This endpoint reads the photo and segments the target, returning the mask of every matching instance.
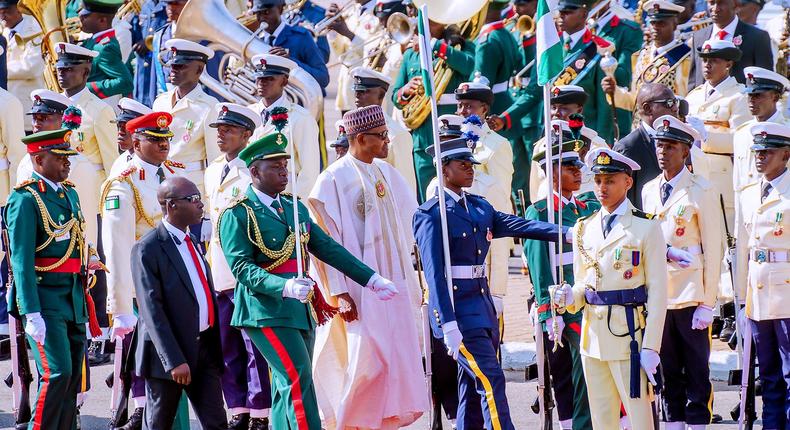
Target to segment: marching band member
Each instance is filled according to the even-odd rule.
[[[163,27],[155,29],[152,41],[152,51],[151,84],[153,88],[151,91],[150,96],[153,101],[161,94],[171,90],[174,84],[171,83],[170,62],[172,58],[172,52],[166,45],[174,37],[175,27],[179,17],[186,3],[186,0],[161,0],[164,4],[166,19],[166,23]]]
[[[486,428],[514,429],[505,392],[505,377],[497,357],[500,337],[496,312],[486,278],[485,260],[491,240],[501,237],[522,237],[556,241],[560,233],[557,226],[537,221],[527,221],[522,218],[496,211],[484,198],[463,191],[473,184],[474,173],[473,165],[477,163],[473,156],[475,141],[463,137],[442,142],[440,152],[434,160],[441,164],[445,181],[444,198],[447,205],[447,226],[451,233],[449,247],[453,269],[453,299],[449,295],[443,260],[441,224],[439,218],[438,196],[433,197],[420,206],[414,217],[413,226],[416,241],[423,260],[424,273],[429,287],[429,310],[433,316],[430,320],[433,336],[443,340],[448,352],[463,370],[458,373],[459,402],[457,420],[457,428],[479,428],[484,421]],[[434,157],[434,152],[430,146],[429,154]],[[468,396],[476,391],[480,396]]]
[[[220,154],[216,144],[216,129],[209,126],[216,118],[216,109],[217,99],[205,93],[199,82],[200,75],[204,72],[206,63],[214,55],[214,51],[197,43],[181,39],[170,39],[165,44],[166,49],[171,50],[171,56],[167,64],[170,69],[170,80],[175,87],[157,97],[152,107],[154,111],[169,112],[173,116],[171,129],[174,134],[171,140],[170,159],[185,165],[184,176],[197,185],[203,195],[204,172],[207,165],[207,160],[213,160]],[[207,239],[202,231],[200,240]]]
[[[273,112],[278,108],[287,109],[287,123],[283,129],[283,134],[289,137],[289,143],[295,145],[294,152],[296,159],[292,161],[292,168],[296,170],[296,184],[292,185],[298,195],[307,196],[313,187],[320,172],[320,158],[322,150],[319,140],[319,129],[316,120],[305,108],[288,100],[284,90],[288,82],[289,73],[298,66],[295,62],[281,56],[268,54],[254,56],[251,61],[255,71],[257,93],[261,100],[249,107],[258,113],[263,120],[261,125],[254,131],[252,139],[258,139],[273,132],[278,119],[273,117]]]
[[[334,240],[381,275],[394,280],[400,293],[385,303],[375,298],[375,293],[349,280],[340,272],[320,262],[314,263],[313,277],[338,305],[340,318],[315,329],[317,345],[313,372],[318,400],[326,427],[341,429],[367,428],[377,429],[406,427],[415,422],[428,408],[428,398],[424,386],[421,348],[416,315],[421,298],[419,281],[411,263],[414,240],[410,225],[417,206],[416,196],[396,169],[384,161],[388,147],[388,129],[383,110],[377,105],[370,105],[345,113],[343,120],[350,144],[349,153],[322,172],[309,196],[309,206],[316,222]],[[341,337],[332,334],[338,331],[346,335]]]
[[[763,122],[771,122],[790,126],[790,121],[777,109],[778,103],[790,87],[790,81],[785,77],[772,71],[756,67],[747,67],[743,70],[746,75],[746,93],[748,97],[748,106],[753,118],[745,122],[735,129],[733,140],[733,186],[735,193],[736,220],[740,219],[738,214],[742,211],[740,193],[742,188],[756,181],[759,177],[754,164],[754,153],[751,149],[752,136],[750,130],[753,125]]]
[[[252,12],[256,14],[259,24],[265,27],[260,36],[266,43],[272,47],[268,54],[288,58],[311,75],[321,87],[324,92],[329,82],[329,75],[327,67],[322,55],[316,55],[319,51],[311,33],[305,27],[288,25],[281,17],[286,0],[253,0]]]
[[[762,177],[741,190],[743,214],[743,223],[738,225],[738,235],[737,286],[740,290],[739,297],[746,297],[746,305],[739,313],[739,318],[750,325],[755,344],[756,356],[760,366],[759,377],[762,384],[762,421],[764,429],[781,429],[785,425],[790,407],[786,401],[790,394],[787,373],[782,370],[790,366],[790,344],[786,336],[790,322],[790,310],[786,295],[786,286],[790,277],[790,251],[785,231],[790,229],[790,176],[787,165],[790,160],[790,126],[773,123],[759,123],[752,126],[754,159],[756,169]]]
[[[117,11],[123,4],[123,0],[83,0],[83,7],[80,11],[79,15],[82,31],[91,34],[90,38],[82,42],[81,46],[87,49],[93,50],[97,53],[92,62],[91,73],[88,79],[88,87],[90,91],[102,99],[107,99],[108,104],[115,106],[120,98],[131,94],[133,89],[133,80],[130,70],[126,64],[127,57],[122,56],[120,45],[112,25],[113,19]]]
[[[261,116],[251,109],[235,104],[221,103],[217,105],[218,117],[210,126],[217,129],[219,150],[223,153],[209,165],[205,175],[208,209],[214,227],[209,248],[209,257],[219,311],[220,338],[225,368],[222,378],[222,389],[227,407],[231,416],[227,429],[236,430],[268,430],[268,418],[271,407],[271,389],[269,383],[268,367],[263,356],[252,344],[244,332],[231,326],[231,320],[235,306],[234,290],[236,283],[220,246],[219,232],[216,228],[220,213],[249,186],[251,182],[248,170],[238,155],[246,146],[254,131],[261,124]]]
[[[604,78],[601,84],[605,92],[614,97],[615,105],[619,108],[631,110],[638,110],[640,106],[635,106],[636,100],[636,94],[643,85],[649,83],[661,83],[667,85],[675,95],[684,96],[688,93],[688,77],[692,62],[691,49],[679,39],[675,38],[678,14],[683,11],[683,7],[664,0],[651,0],[644,4],[651,38],[651,45],[644,48],[628,60],[633,64],[633,77],[630,83],[630,88],[616,86],[614,79],[609,77]]]
[[[297,278],[296,243],[309,253],[338,270],[354,282],[374,291],[378,300],[389,300],[399,292],[394,284],[357,259],[325,233],[310,217],[305,205],[298,203],[300,226],[294,226],[294,196],[283,194],[288,182],[288,168],[287,137],[274,132],[248,145],[239,155],[250,171],[252,184],[221,213],[218,227],[222,248],[232,273],[236,277],[235,304],[231,325],[243,329],[270,365],[273,400],[272,409],[279,412],[271,416],[273,429],[297,428],[309,430],[321,430],[321,425],[311,366],[316,322],[310,298],[315,292],[311,278]],[[250,228],[260,232],[260,237],[254,239],[246,233]],[[272,257],[272,247],[283,257]],[[294,230],[299,232],[300,239],[294,239]]]
[[[377,0],[356,0],[351,6],[345,5],[347,11],[329,25],[329,29],[333,31],[328,38],[333,52],[339,58],[343,58],[345,63],[351,64],[362,60],[365,53],[365,42],[373,38],[375,33],[379,30],[380,21],[373,15]],[[345,64],[341,64],[339,73],[337,77],[337,93],[335,102],[336,109],[342,114],[354,108],[354,95],[352,87],[352,81],[349,68]],[[334,17],[342,11],[336,3],[332,3],[327,11],[326,19]]]
[[[683,249],[694,256],[690,266],[667,262],[667,309],[660,354],[664,377],[662,398],[668,430],[702,430],[712,421],[711,403],[713,388],[709,378],[710,331],[720,276],[720,263],[723,257],[722,237],[724,232],[721,217],[714,215],[719,207],[716,194],[710,182],[686,169],[686,161],[690,155],[690,149],[698,137],[695,129],[672,116],[667,115],[657,118],[654,123],[656,154],[662,173],[643,187],[642,196],[644,210],[654,214],[659,221],[665,242],[670,246]]]
[[[554,252],[554,246],[535,240],[526,240],[524,244],[524,254],[534,290],[538,319],[541,324],[545,345],[549,345],[559,335],[566,345],[555,352],[547,346],[552,385],[555,395],[561,429],[592,429],[592,424],[580,354],[581,312],[574,313],[566,312],[561,315],[552,316],[548,286],[554,284],[552,272],[556,269],[550,265],[550,254]],[[590,216],[601,207],[595,199],[582,200],[575,195],[582,186],[582,163],[576,150],[577,144],[565,121],[559,121],[562,128],[563,140],[562,158],[560,158],[558,136],[552,135],[553,154],[552,161],[554,165],[552,187],[554,198],[555,219],[561,216],[563,225],[573,226],[578,219]],[[573,251],[569,244],[564,243],[558,264],[563,265],[564,281],[573,284]],[[536,200],[527,210],[525,218],[529,220],[548,221],[546,199]],[[545,171],[547,162],[545,149],[535,154],[534,158]],[[556,320],[556,333],[553,327]]]
[[[385,118],[387,125],[389,148],[388,154],[385,160],[393,166],[403,176],[410,188],[416,192],[417,187],[414,169],[414,159],[412,155],[413,147],[413,140],[410,132],[398,122],[385,113]],[[351,74],[354,80],[353,89],[355,93],[355,106],[359,108],[375,105],[382,106],[386,95],[392,82],[390,78],[383,74],[365,67],[358,67],[351,70]]]
[[[19,142],[24,135],[24,117],[22,107],[22,102],[11,93],[0,87],[0,106],[3,106],[3,113],[0,117],[0,206],[5,203],[11,190],[11,186],[16,183],[15,176],[15,171],[22,158],[22,154],[20,154]]]
[[[304,0],[299,10],[293,15],[288,15],[288,24],[293,26],[304,25],[309,29],[326,17],[326,10],[322,7],[315,4],[310,0]],[[331,52],[327,36],[323,35],[319,35],[314,37],[316,45],[320,52],[325,63],[329,61]]]
[[[131,133],[126,130],[126,123],[135,118],[152,113],[152,110],[146,106],[132,99],[124,97],[119,100],[117,108],[119,112],[114,121],[118,130],[117,139],[118,151],[120,154],[113,164],[108,174],[109,179],[115,177],[124,171],[134,155],[134,147]]]
[[[444,25],[429,21],[429,31],[432,37],[436,39],[432,47],[433,65],[440,59],[444,60],[452,73],[444,95],[433,94],[438,98],[437,103],[438,115],[451,114],[456,111],[457,102],[455,98],[450,92],[455,90],[473,72],[475,46],[473,41],[463,39],[458,33]],[[424,201],[427,187],[436,174],[435,166],[425,150],[433,143],[433,134],[431,121],[427,120],[411,131],[414,144],[413,152],[415,173],[417,182],[417,191],[418,201]],[[414,45],[405,51],[398,76],[392,88],[392,99],[396,108],[403,109],[417,94],[419,89],[422,85],[422,80],[419,53],[415,48],[419,45]]]
[[[689,92],[686,98],[689,104],[689,113],[703,120],[708,137],[702,144],[702,150],[706,153],[707,163],[710,171],[708,180],[712,182],[717,193],[723,195],[728,225],[733,225],[734,213],[734,197],[732,173],[733,165],[732,157],[733,151],[733,131],[749,118],[747,98],[743,93],[744,88],[731,74],[734,65],[741,57],[741,51],[732,42],[713,40],[706,43],[698,53],[703,58],[705,83]]]
[[[166,178],[183,174],[183,165],[168,160],[169,140],[173,133],[169,128],[173,117],[165,112],[152,112],[132,117],[128,109],[124,109],[125,114],[119,115],[118,123],[123,122],[134,148],[134,156],[123,166],[124,170],[103,182],[101,195],[102,237],[107,268],[107,294],[106,311],[113,316],[111,334],[113,340],[120,341],[137,328],[137,304],[132,277],[132,247],[144,234],[155,228],[162,216],[161,209],[157,197],[157,188]],[[136,373],[132,373],[131,396],[136,408],[125,425],[129,428],[142,423],[145,394],[144,382]]]
[[[162,0],[143,0],[141,6],[140,13],[132,19],[132,33],[134,37],[132,48],[134,54],[135,70],[133,95],[136,100],[147,106],[152,105],[158,93],[154,71],[155,64],[159,62],[155,55],[158,55],[159,50],[154,50],[153,41],[155,32],[167,24],[166,1]],[[150,50],[147,43],[150,39]]]
[[[639,169],[639,165],[627,157],[606,147],[589,151],[585,160],[595,174],[596,194],[603,208],[590,217],[578,220],[574,228],[574,285],[551,286],[550,291],[558,306],[565,306],[568,312],[582,312],[581,352],[585,379],[590,388],[588,395],[594,428],[619,429],[621,403],[634,429],[652,429],[653,425],[647,381],[655,382],[654,375],[657,371],[666,304],[666,248],[659,224],[648,215],[634,208],[625,195],[632,185],[631,172]]]
[[[0,2],[0,23],[2,23],[2,35],[7,41],[7,71],[8,75],[7,90],[21,102],[26,113],[33,106],[28,97],[31,91],[45,87],[44,80],[44,63],[40,48],[41,38],[41,27],[32,16],[21,13],[17,5],[18,0],[5,0]],[[23,130],[28,131],[32,129],[31,118],[25,117]],[[3,106],[9,105],[3,102]],[[14,168],[18,165],[14,164]]]

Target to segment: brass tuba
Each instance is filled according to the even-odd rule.
[[[54,50],[59,42],[69,42],[69,32],[66,24],[65,11],[65,7],[68,0],[20,0],[18,6],[23,13],[30,15],[34,18],[42,29],[43,36],[41,43],[42,56],[46,64],[44,72],[45,83],[49,89],[58,92],[63,91],[58,82],[55,65],[57,57]]]
[[[488,0],[467,0],[462,2],[454,0],[414,0],[415,6],[420,7],[425,4],[429,4],[428,17],[431,21],[446,25],[459,24],[461,36],[465,39],[475,38],[482,28],[487,11]],[[423,89],[413,96],[402,109],[405,124],[409,129],[413,130],[420,126],[430,114],[431,108],[430,100]],[[434,97],[439,98],[446,90],[454,72],[443,59],[438,59],[434,64]]]
[[[776,72],[781,74],[783,76],[788,76],[790,59],[790,46],[788,46],[788,41],[790,38],[790,8],[784,8],[784,15],[785,20],[784,24],[784,28],[778,49],[777,60],[775,68]]]
[[[230,13],[222,0],[188,0],[179,17],[173,37],[196,41],[207,40],[213,50],[226,52],[220,62],[218,73],[219,81],[213,78],[206,72],[200,78],[201,83],[231,103],[250,104],[257,102],[255,81],[252,77],[252,69],[249,64],[250,59],[255,55],[267,53],[271,47],[237,21]],[[321,87],[311,75],[300,67],[291,71],[288,84],[285,91],[289,99],[309,110],[316,119],[323,110],[323,96]]]

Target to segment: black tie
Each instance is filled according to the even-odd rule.
[[[230,168],[229,164],[226,164],[225,167],[224,167],[221,175],[220,184],[223,183],[229,172]]]
[[[604,237],[605,239],[611,230],[616,217],[616,214],[605,215],[604,218],[605,226],[603,231]]]
[[[662,193],[661,194],[661,201],[662,205],[666,203],[666,202],[670,196],[672,191],[672,186],[668,183],[664,183],[661,188]]]
[[[468,211],[466,203],[465,197],[462,196],[458,201],[459,205],[461,206]]]
[[[161,166],[157,169],[157,170],[156,174],[159,180],[159,184],[160,183],[164,182],[165,178],[164,172]]]
[[[770,193],[773,187],[772,186],[770,182],[767,182],[763,185],[762,190],[761,199],[761,203],[763,203]]]
[[[268,122],[270,118],[270,112],[266,109],[264,109],[262,113],[263,125],[265,126]]]
[[[272,35],[268,35],[267,38],[266,43],[271,46],[273,46],[274,40],[274,36]]]

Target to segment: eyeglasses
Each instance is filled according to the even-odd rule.
[[[366,135],[377,136],[379,139],[384,140],[388,138],[388,132],[386,129],[385,131],[378,133],[363,132],[359,134]]]
[[[196,193],[194,194],[177,198],[173,198],[167,199],[168,201],[169,202],[181,200],[185,200],[188,201],[193,204],[199,202],[201,199],[201,195],[200,193]]]
[[[669,109],[673,108],[678,104],[678,100],[675,98],[669,98],[665,99],[647,101],[646,103],[663,104]]]

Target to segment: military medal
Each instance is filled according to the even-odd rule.
[[[639,269],[638,268],[640,261],[641,254],[640,251],[633,251],[632,254],[632,261],[633,269],[630,271],[632,275],[638,274]]]
[[[187,120],[185,127],[187,133],[183,136],[182,140],[186,143],[190,141],[191,139],[191,132],[194,125],[194,122],[191,120]]]
[[[614,270],[619,270],[622,268],[622,264],[620,261],[622,254],[622,249],[620,248],[616,248],[614,252],[615,252],[615,261],[613,265]]]
[[[630,270],[626,270],[623,275],[623,278],[627,280],[632,278],[633,274],[632,270],[628,269]]]
[[[234,197],[238,196],[239,192],[239,188],[237,187],[233,187],[232,192],[232,196]]]
[[[677,227],[675,231],[676,236],[684,236],[685,232],[685,224],[686,220],[683,217],[685,210],[685,205],[681,205],[678,209],[675,221]]]
[[[381,180],[377,180],[375,184],[376,193],[379,198],[381,198],[385,197],[386,193],[386,189],[384,184]]]
[[[487,229],[486,238],[488,242],[491,242],[493,239],[493,234],[489,227]]]
[[[781,236],[783,233],[783,227],[782,223],[783,217],[783,213],[781,212],[777,212],[776,214],[775,221],[775,225],[773,233],[774,236]]]

